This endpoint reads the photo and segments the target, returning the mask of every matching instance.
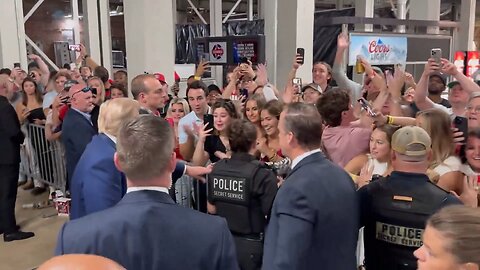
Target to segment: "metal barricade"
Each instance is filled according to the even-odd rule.
[[[45,127],[43,126],[32,124],[27,125],[27,132],[23,146],[21,148],[21,155],[22,159],[21,166],[21,174],[40,181],[55,188],[65,192],[66,182],[66,172],[63,146],[60,141],[47,141],[45,134]]]

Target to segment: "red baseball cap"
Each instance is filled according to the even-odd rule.
[[[174,73],[174,79],[175,81],[179,81],[181,79],[177,72],[175,70]]]
[[[161,82],[163,83],[167,83],[166,82],[165,76],[161,73],[154,73],[155,78]]]

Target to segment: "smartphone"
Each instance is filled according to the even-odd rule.
[[[214,126],[214,118],[212,114],[205,114],[204,117],[204,123],[208,124],[207,125],[206,130],[211,129],[213,130],[209,133],[212,134],[215,129]]]
[[[295,87],[299,94],[300,90],[301,92],[302,86],[302,79],[300,78],[294,78],[292,82],[294,87]]]
[[[456,116],[453,121],[453,124],[457,129],[463,133],[464,140],[463,141],[465,143],[468,135],[468,122],[467,118],[458,116]]]
[[[372,107],[366,99],[362,97],[363,98],[358,99],[358,101],[363,109],[371,116],[373,117],[377,116],[375,112],[374,112]]]
[[[441,66],[442,50],[441,48],[434,48],[432,49],[431,50],[431,58],[435,59],[436,63],[440,66]]]
[[[302,60],[301,61],[297,61],[298,64],[302,65],[304,64],[304,60],[305,52],[304,48],[297,48],[296,51],[296,53],[302,57]]]
[[[21,64],[17,62],[18,63],[14,63],[14,68],[21,68]]]
[[[240,94],[244,96],[246,97],[244,98],[248,98],[248,89],[242,88],[244,89],[240,89]]]
[[[69,45],[69,49],[70,51],[74,51],[79,52],[81,49],[80,44],[76,44],[72,45]]]
[[[240,64],[248,64],[248,58],[246,57],[240,57],[239,60]]]

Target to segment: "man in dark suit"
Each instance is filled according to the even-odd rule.
[[[275,199],[265,238],[263,267],[270,270],[277,269],[356,269],[355,253],[358,233],[358,207],[354,184],[346,172],[326,159],[319,149],[322,129],[322,123],[321,118],[314,106],[300,103],[293,103],[286,108],[280,116],[279,127],[279,137],[282,153],[292,160],[291,171],[280,188]]]
[[[13,83],[7,75],[2,74],[0,77],[0,234],[4,234],[4,242],[26,239],[35,236],[30,232],[21,232],[16,224],[15,213],[15,205],[17,193],[17,185],[19,174],[20,152],[20,145],[24,140],[24,135],[20,129],[20,124],[14,109],[8,101],[7,97],[12,89]]]
[[[84,84],[76,84],[70,88],[69,93],[71,105],[63,121],[62,128],[62,133],[61,140],[65,148],[66,165],[67,175],[67,189],[69,189],[72,177],[76,166],[87,145],[91,140],[93,136],[97,133],[92,123],[90,113],[94,107],[93,100],[93,95],[91,89]]]
[[[238,269],[233,240],[224,219],[207,215],[176,205],[168,194],[168,188],[171,184],[171,173],[175,167],[174,138],[168,123],[162,119],[151,115],[144,115],[126,124],[120,129],[117,139],[117,150],[114,157],[115,166],[127,176],[127,193],[118,204],[110,208],[67,223],[62,228],[59,234],[56,254],[69,254],[74,253],[99,255],[112,259],[128,269]]]

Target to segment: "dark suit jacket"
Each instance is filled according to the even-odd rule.
[[[66,166],[67,173],[67,177],[70,183],[76,166],[79,160],[87,145],[91,140],[93,136],[97,133],[91,123],[85,117],[75,110],[71,108],[69,108],[63,121],[62,127],[62,131],[61,140],[65,148]]]
[[[9,165],[18,164],[20,161],[20,145],[24,140],[24,134],[20,129],[20,125],[15,110],[9,102],[7,98],[3,96],[0,96],[0,165]]]
[[[92,213],[100,211],[111,207],[118,203],[126,193],[127,188],[125,175],[119,171],[114,164],[113,157],[116,150],[116,145],[109,137],[102,133],[92,138],[91,142],[87,146],[80,159],[75,169],[70,186],[71,188],[71,203],[70,220],[76,219]],[[182,176],[186,165],[182,162],[177,162],[175,170],[172,174],[173,183]]]
[[[115,206],[106,210],[64,224],[59,234],[56,251],[56,255],[77,253],[86,254],[97,254],[111,259],[121,264],[127,269],[143,270],[160,269],[214,269],[223,270],[238,269],[233,239],[229,231],[225,219],[200,213],[193,210],[176,205],[168,194],[158,191],[143,190],[129,193]]]
[[[301,160],[292,170],[279,190],[275,199],[269,224],[267,229],[264,250],[263,269],[333,269],[356,269],[356,259],[355,255],[358,232],[358,204],[354,184],[346,172],[326,159],[322,153],[315,153]]]

